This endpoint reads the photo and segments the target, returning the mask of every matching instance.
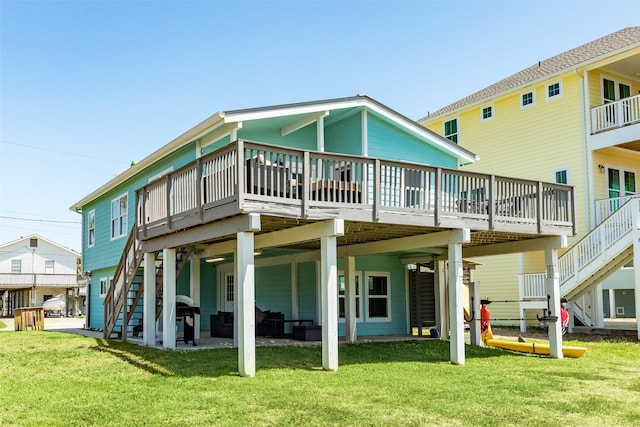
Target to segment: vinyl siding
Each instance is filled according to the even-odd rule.
[[[518,275],[520,272],[520,254],[511,254],[507,255],[480,258],[473,260],[483,264],[477,266],[473,274],[473,280],[480,283],[480,297],[483,299],[489,299],[496,302],[492,304],[488,307],[492,315],[492,324],[497,325],[516,325],[520,322],[516,320],[497,320],[518,317],[518,310],[519,304],[515,302],[504,303],[499,301],[509,300],[514,301],[519,300],[519,294]]]

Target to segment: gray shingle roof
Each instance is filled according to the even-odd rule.
[[[504,92],[520,87],[544,77],[575,67],[585,62],[633,44],[640,42],[640,27],[628,27],[565,52],[535,64],[483,89],[438,110],[418,120],[420,122],[440,116],[477,102],[487,99]]]

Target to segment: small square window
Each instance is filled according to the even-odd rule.
[[[551,98],[560,96],[562,91],[561,90],[561,86],[560,82],[556,82],[547,86],[547,99],[551,99]]]
[[[492,118],[493,118],[493,106],[488,106],[481,109],[481,120],[488,120]]]
[[[566,169],[559,169],[561,170],[556,170],[554,173],[554,178],[556,183],[563,184],[568,184],[568,170]]]
[[[529,107],[534,105],[534,93],[532,92],[528,92],[521,95],[521,106],[524,108]]]

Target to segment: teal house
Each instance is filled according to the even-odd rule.
[[[547,288],[552,300],[550,311],[557,310],[557,249],[566,246],[566,236],[575,234],[572,186],[467,172],[459,167],[476,161],[475,155],[366,95],[343,98],[220,112],[177,137],[70,207],[83,215],[83,265],[91,278],[87,299],[87,326],[103,330],[105,338],[140,339],[144,344],[176,349],[176,319],[190,309],[194,324],[179,326],[197,338],[202,335],[227,336],[237,348],[240,375],[255,375],[255,336],[288,334],[321,341],[323,369],[338,369],[338,342],[355,343],[364,336],[421,334],[435,327],[440,336],[451,341],[451,363],[464,364],[464,309],[477,313],[479,285],[473,282],[472,271],[463,258],[545,249],[548,261]],[[549,337],[556,356],[560,357],[561,336],[553,327]],[[472,325],[472,344],[480,344],[476,321]]]

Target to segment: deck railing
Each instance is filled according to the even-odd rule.
[[[640,194],[629,194],[629,195],[604,199],[597,200],[594,202],[595,206],[595,223],[599,224],[616,211],[622,206],[629,200],[635,198],[640,198]]]
[[[298,150],[239,140],[139,189],[137,193],[137,225],[141,239],[146,239],[148,230],[157,227],[170,231],[215,219],[210,213],[218,207],[233,205],[236,212],[253,208],[258,203],[268,202],[277,215],[277,206],[300,217],[307,217],[312,210],[351,208],[370,213],[369,219],[376,222],[382,213],[408,213],[434,216],[436,225],[444,217],[474,220],[486,223],[490,230],[498,224],[526,224],[539,233],[545,227],[561,227],[575,234],[574,199],[573,188],[565,185],[517,179],[411,163],[337,154]],[[227,216],[234,208],[220,211]]]
[[[19,288],[33,286],[60,287],[70,287],[85,286],[85,281],[83,276],[75,274],[57,274],[35,273],[0,273],[0,286],[4,287]]]
[[[591,109],[591,132],[595,133],[616,128],[635,123],[640,123],[640,95],[636,95],[621,100],[605,104]]]

